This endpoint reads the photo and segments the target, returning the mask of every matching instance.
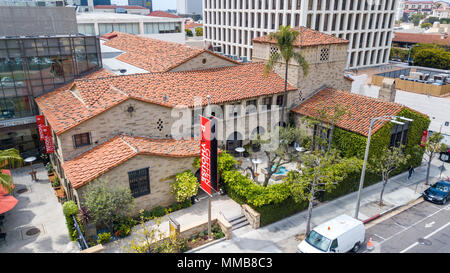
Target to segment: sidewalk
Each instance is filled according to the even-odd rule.
[[[77,243],[70,240],[67,229],[61,203],[59,203],[50,183],[48,179],[47,172],[42,164],[34,164],[33,168],[37,173],[38,182],[32,182],[29,173],[31,169],[27,166],[19,169],[12,170],[13,181],[15,185],[14,193],[14,197],[18,199],[17,205],[10,211],[6,212],[5,217],[5,222],[2,228],[2,232],[7,232],[6,243],[0,244],[0,253],[56,253],[78,252],[79,248]],[[38,233],[30,232],[33,229],[38,228]]]
[[[279,253],[284,252],[295,252],[295,247],[300,242],[295,240],[296,235],[304,232],[306,228],[306,222],[307,212],[303,211],[294,215],[264,227],[244,233],[239,230],[233,233],[233,239],[225,241],[192,251],[200,253],[241,253],[258,252],[262,253],[271,252]],[[359,212],[359,220],[365,220],[399,206],[404,205],[420,197],[422,192],[427,188],[424,184],[426,173],[426,164],[416,168],[411,180],[407,180],[407,172],[398,175],[390,179],[386,186],[383,198],[385,205],[381,208],[375,203],[379,198],[382,186],[381,182],[363,189],[361,196],[361,204]],[[319,205],[313,209],[313,213],[311,221],[311,226],[313,227],[342,214],[346,214],[353,217],[355,212],[357,196],[357,191],[334,200]],[[430,183],[434,183],[438,180],[440,172],[438,168],[442,165],[441,161],[435,159],[432,163],[430,174]],[[442,173],[443,177],[450,176],[450,169],[447,162],[446,166],[447,170]]]
[[[180,224],[181,231],[185,230],[203,223],[208,220],[208,199],[204,198],[190,207],[170,213],[169,215]],[[222,196],[218,195],[211,198],[211,215],[212,219],[217,218],[220,211],[228,219],[241,214],[241,206],[237,203],[227,196]],[[140,241],[142,234],[142,227],[139,223],[137,226],[133,227],[131,235],[122,239],[104,245],[104,253],[121,253],[126,252],[127,246],[133,239],[137,242]],[[161,218],[160,231],[169,234],[169,230],[168,215]],[[144,224],[147,227],[155,224],[155,221],[149,221]]]

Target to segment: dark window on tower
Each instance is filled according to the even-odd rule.
[[[134,171],[128,172],[130,189],[133,197],[136,198],[150,193],[149,169],[150,168],[143,168],[145,169],[141,169]]]

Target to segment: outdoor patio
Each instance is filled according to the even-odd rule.
[[[34,164],[33,168],[37,173],[37,177],[38,181],[33,182],[30,175],[30,166],[17,169],[11,171],[15,187],[12,195],[19,200],[14,208],[4,214],[3,224],[0,228],[2,233],[6,233],[6,242],[0,242],[0,253],[24,253],[47,252],[79,252],[78,243],[70,241],[62,209],[62,205],[58,201],[53,189],[48,179],[47,172],[42,164]]]
[[[267,173],[268,163],[268,159],[265,153],[261,151],[255,152],[247,156],[244,156],[243,153],[235,156],[235,159],[243,163],[240,166],[240,171],[251,176],[251,173],[248,169],[249,167],[253,169],[256,176],[255,181],[262,185],[264,182],[265,176]],[[288,172],[292,170],[298,170],[298,162],[292,162],[281,166],[281,170],[273,174],[269,181],[269,185],[280,183],[282,183]],[[307,151],[298,151],[299,156],[303,153],[307,153]]]

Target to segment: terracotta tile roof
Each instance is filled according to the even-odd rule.
[[[148,16],[164,17],[173,18],[183,18],[179,16],[178,15],[162,11],[154,11],[147,15]]]
[[[444,40],[441,34],[430,34],[412,33],[394,32],[394,36],[392,40],[394,42],[420,43],[433,44],[439,44],[446,45],[450,46],[450,36],[448,35],[444,36]]]
[[[233,60],[207,50],[188,46],[182,44],[169,42],[155,39],[147,38],[135,35],[118,32],[111,32],[101,36],[100,38],[109,39],[103,44],[126,52],[117,57],[117,59],[132,65],[146,70],[153,73],[166,72],[188,61],[204,52],[207,52],[230,62],[237,64],[240,64]]]
[[[62,167],[66,176],[74,188],[76,189],[84,185],[112,169],[122,164],[137,155],[152,155],[168,157],[192,157],[200,155],[200,146],[198,140],[184,140],[162,139],[157,139],[119,135],[103,143],[75,158],[64,162]]]
[[[207,95],[210,95],[210,104],[218,104],[242,100],[265,95],[284,93],[284,80],[273,71],[267,77],[263,76],[264,62],[254,62],[235,66],[193,71],[157,73],[148,73],[105,77],[97,79],[88,79],[78,80],[70,87],[77,92],[61,88],[37,98],[36,102],[54,131],[58,135],[103,112],[131,98],[168,107],[174,107],[178,105],[186,105],[193,108],[194,97],[202,97],[202,103],[207,104]],[[297,90],[294,86],[288,84],[288,91]]]
[[[186,23],[185,25],[185,29],[189,29],[199,27],[203,27],[203,24],[199,23]]]
[[[406,106],[395,103],[389,102],[383,100],[352,93],[331,88],[325,88],[317,93],[297,107],[292,110],[293,112],[315,118],[318,118],[318,109],[321,109],[326,106],[331,106],[328,110],[328,114],[332,115],[334,110],[333,106],[339,104],[345,107],[350,111],[350,115],[345,115],[336,125],[337,127],[360,134],[364,136],[368,136],[371,118],[387,115],[395,115]],[[375,123],[374,127],[372,129],[372,133],[374,133],[383,126],[386,122],[379,121]]]
[[[300,35],[299,35],[294,43],[295,46],[314,46],[318,45],[337,44],[345,44],[350,41],[343,39],[330,35],[311,29],[304,27],[298,27],[293,29],[300,31]],[[267,43],[276,44],[276,39],[269,40],[268,37],[270,35],[266,35],[253,39],[253,42],[262,43]]]
[[[118,8],[131,9],[149,9],[144,7],[138,6],[127,6],[129,5],[124,6],[108,5],[96,5],[95,4],[94,9],[114,9]]]

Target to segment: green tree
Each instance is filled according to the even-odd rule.
[[[270,132],[267,133],[262,136],[258,136],[254,143],[261,146],[263,151],[267,158],[267,168],[263,184],[264,188],[268,185],[269,181],[273,174],[278,172],[282,166],[299,160],[299,152],[292,148],[291,144],[295,142],[303,146],[307,146],[308,142],[308,138],[302,129],[295,127],[288,126],[286,127],[277,127]],[[253,168],[248,169],[253,173]],[[254,173],[252,178],[255,178]]]
[[[370,158],[370,166],[369,170],[382,174],[382,189],[380,194],[379,205],[382,206],[382,200],[386,184],[388,183],[391,173],[398,168],[407,163],[410,158],[410,155],[403,152],[403,146],[398,147],[392,146],[394,147],[386,147],[376,156]]]
[[[281,124],[284,124],[284,116],[286,104],[287,89],[288,77],[288,69],[290,60],[295,60],[302,68],[304,77],[308,76],[309,65],[303,56],[299,53],[294,50],[294,45],[297,38],[300,34],[301,39],[301,32],[290,28],[290,26],[280,26],[278,32],[269,33],[268,38],[270,40],[276,40],[276,44],[279,50],[279,51],[272,54],[269,59],[264,68],[264,75],[268,75],[273,69],[276,63],[284,60],[285,66],[285,84],[284,89],[282,109],[281,118]]]
[[[329,151],[316,150],[308,154],[303,155],[302,162],[298,167],[299,171],[290,171],[284,181],[288,183],[291,187],[291,192],[295,202],[308,201],[309,204],[307,214],[306,234],[310,233],[313,205],[314,201],[318,198],[318,194],[325,191],[329,192],[333,190],[339,182],[343,181],[347,176],[347,174],[360,169],[362,165],[362,160],[354,157],[352,158],[341,158],[337,150],[333,149]]]
[[[428,67],[440,69],[447,69],[450,65],[450,52],[446,52],[444,49],[436,48],[428,48],[430,49],[425,49],[418,51],[414,54],[413,60],[415,65]]]
[[[201,27],[196,27],[195,30],[196,36],[203,36],[203,28]]]
[[[189,29],[185,29],[186,35],[189,37],[193,37],[193,32]]]
[[[440,142],[444,139],[444,137],[441,133],[437,132],[435,132],[429,136],[427,140],[424,144],[424,154],[426,155],[427,159],[427,166],[426,181],[425,185],[429,185],[429,177],[432,159],[433,160],[439,152],[442,152],[446,150],[446,145]]]
[[[197,194],[199,184],[196,177],[195,178],[194,174],[189,170],[183,172],[176,175],[175,181],[171,185],[171,193],[175,195],[175,198],[177,202],[183,202],[188,199]]]
[[[439,18],[437,17],[428,17],[427,20],[427,22],[431,23],[429,24],[434,24],[434,22],[439,22]]]
[[[427,22],[421,24],[421,28],[431,28],[432,26],[432,24]]]
[[[113,223],[129,216],[132,212],[134,208],[134,199],[129,188],[123,187],[111,187],[111,184],[117,184],[115,183],[107,183],[106,181],[97,179],[93,181],[88,185],[85,193],[83,194],[84,204],[87,208],[93,220],[98,224],[106,227],[113,233]]]
[[[414,26],[418,26],[420,22],[425,16],[421,14],[413,14],[410,19],[413,22]]]
[[[9,192],[12,190],[12,178],[10,175],[2,173],[1,170],[5,169],[6,168],[15,168],[23,166],[24,161],[20,155],[19,151],[16,149],[8,149],[6,150],[1,150],[0,153],[0,184],[3,188]]]

